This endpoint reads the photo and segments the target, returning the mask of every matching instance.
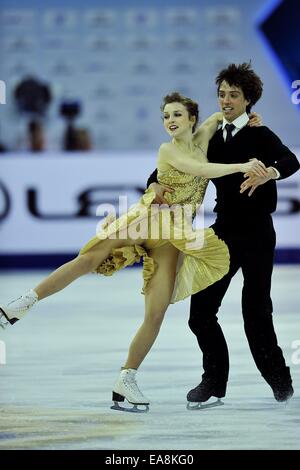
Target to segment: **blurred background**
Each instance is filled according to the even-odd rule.
[[[167,139],[161,123],[160,103],[165,94],[177,90],[199,102],[201,119],[218,110],[215,81],[218,71],[232,62],[250,62],[264,82],[264,94],[254,110],[262,115],[264,124],[270,128],[300,157],[300,65],[298,20],[300,8],[296,0],[254,0],[250,2],[237,0],[150,0],[71,0],[62,2],[57,0],[0,0],[0,221],[0,264],[3,269],[28,268],[52,268],[72,257],[94,233],[101,217],[95,213],[100,203],[114,204],[118,211],[119,195],[127,195],[129,205],[138,199],[145,187],[148,176],[156,166],[156,154],[159,144]],[[278,236],[276,258],[277,263],[300,263],[300,178],[298,174],[278,183],[279,197],[278,210],[274,218]],[[213,222],[214,189],[210,184],[205,205],[205,226]]]

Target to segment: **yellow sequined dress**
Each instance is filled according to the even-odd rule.
[[[158,173],[158,182],[173,188],[173,193],[164,193],[171,208],[162,208],[152,203],[156,195],[153,190],[147,189],[139,201],[130,208],[128,212],[109,224],[94,237],[81,249],[80,254],[85,253],[106,238],[126,238],[126,233],[136,240],[138,234],[146,241],[141,245],[126,246],[119,248],[113,249],[109,257],[97,268],[95,272],[108,276],[125,267],[138,262],[143,258],[143,276],[144,280],[143,293],[147,292],[148,284],[155,271],[155,262],[149,255],[149,250],[170,243],[179,250],[176,277],[171,303],[181,300],[207,287],[223,277],[229,271],[229,252],[226,244],[215,235],[213,229],[192,229],[192,219],[203,200],[207,186],[208,180],[202,177],[196,177],[171,168],[166,171]]]

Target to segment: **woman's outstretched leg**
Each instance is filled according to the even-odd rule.
[[[38,300],[41,300],[63,289],[75,280],[83,275],[93,271],[108,257],[112,249],[129,245],[142,243],[142,240],[133,240],[129,239],[115,240],[108,239],[100,242],[90,250],[83,254],[81,254],[71,261],[61,266],[44,279],[40,284],[17,299],[4,306],[0,306],[0,326],[5,328],[9,323],[13,324],[24,316]]]
[[[95,267],[96,262],[98,256],[87,254],[77,256],[76,258],[64,264],[54,271],[46,278],[34,288],[39,300],[41,300],[63,289],[75,280],[83,275],[88,273],[92,271]],[[100,260],[102,250],[99,250],[99,260]],[[97,264],[99,265],[101,261]]]
[[[156,270],[149,284],[145,297],[145,316],[142,324],[131,342],[127,359],[113,390],[113,401],[124,401],[124,396],[130,403],[137,404],[149,404],[149,400],[141,393],[136,383],[135,378],[136,371],[150,350],[159,332],[166,311],[170,303],[174,287],[178,254],[178,250],[169,243],[159,248],[153,249],[149,255],[154,259],[156,266]]]

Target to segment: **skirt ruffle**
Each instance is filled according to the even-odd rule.
[[[154,244],[151,239],[149,245],[144,246],[136,244],[136,245],[120,247],[112,250],[108,258],[96,268],[95,272],[106,276],[110,276],[121,269],[139,262],[143,259],[143,276],[144,282],[142,293],[147,293],[150,281],[155,272],[156,267],[154,260],[148,255],[147,246],[156,247],[162,246],[167,243],[174,245],[179,251],[175,283],[171,303],[174,303],[204,289],[222,278],[229,270],[229,252],[226,243],[219,239],[211,228],[194,230],[190,225],[188,236],[184,238],[175,236],[183,228],[174,226],[173,235],[168,240],[164,239],[156,240]],[[80,254],[84,254],[103,240],[121,234],[131,225],[141,223],[150,217],[150,208],[155,196],[154,191],[148,189],[138,203],[131,207],[127,213],[109,223],[81,249]]]

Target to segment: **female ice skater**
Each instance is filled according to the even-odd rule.
[[[209,178],[216,178],[239,172],[245,173],[250,171],[257,175],[264,176],[266,172],[264,164],[255,158],[244,164],[216,164],[207,162],[206,154],[209,141],[222,119],[222,113],[216,113],[211,116],[196,130],[198,118],[198,104],[176,92],[164,97],[162,107],[164,127],[171,138],[170,142],[162,144],[159,150],[157,165],[159,182],[173,189],[164,194],[172,210],[154,205],[155,193],[150,189],[146,190],[141,199],[118,219],[108,222],[81,250],[76,258],[60,267],[35,287],[17,299],[0,308],[0,323],[5,327],[19,320],[39,301],[63,289],[77,278],[89,272],[95,272],[108,275],[143,258],[143,268],[145,303],[145,317],[130,345],[127,359],[113,389],[114,409],[145,411],[149,409],[149,401],[138,388],[135,377],[138,368],[151,348],[159,332],[168,305],[183,299],[207,287],[223,277],[229,271],[229,256],[226,244],[217,237],[212,228],[193,230],[192,225],[192,218],[204,197]],[[123,402],[125,398],[135,407],[127,409],[119,406],[119,402]],[[259,123],[259,119],[254,116],[254,124]],[[141,410],[137,405],[146,405]]]

